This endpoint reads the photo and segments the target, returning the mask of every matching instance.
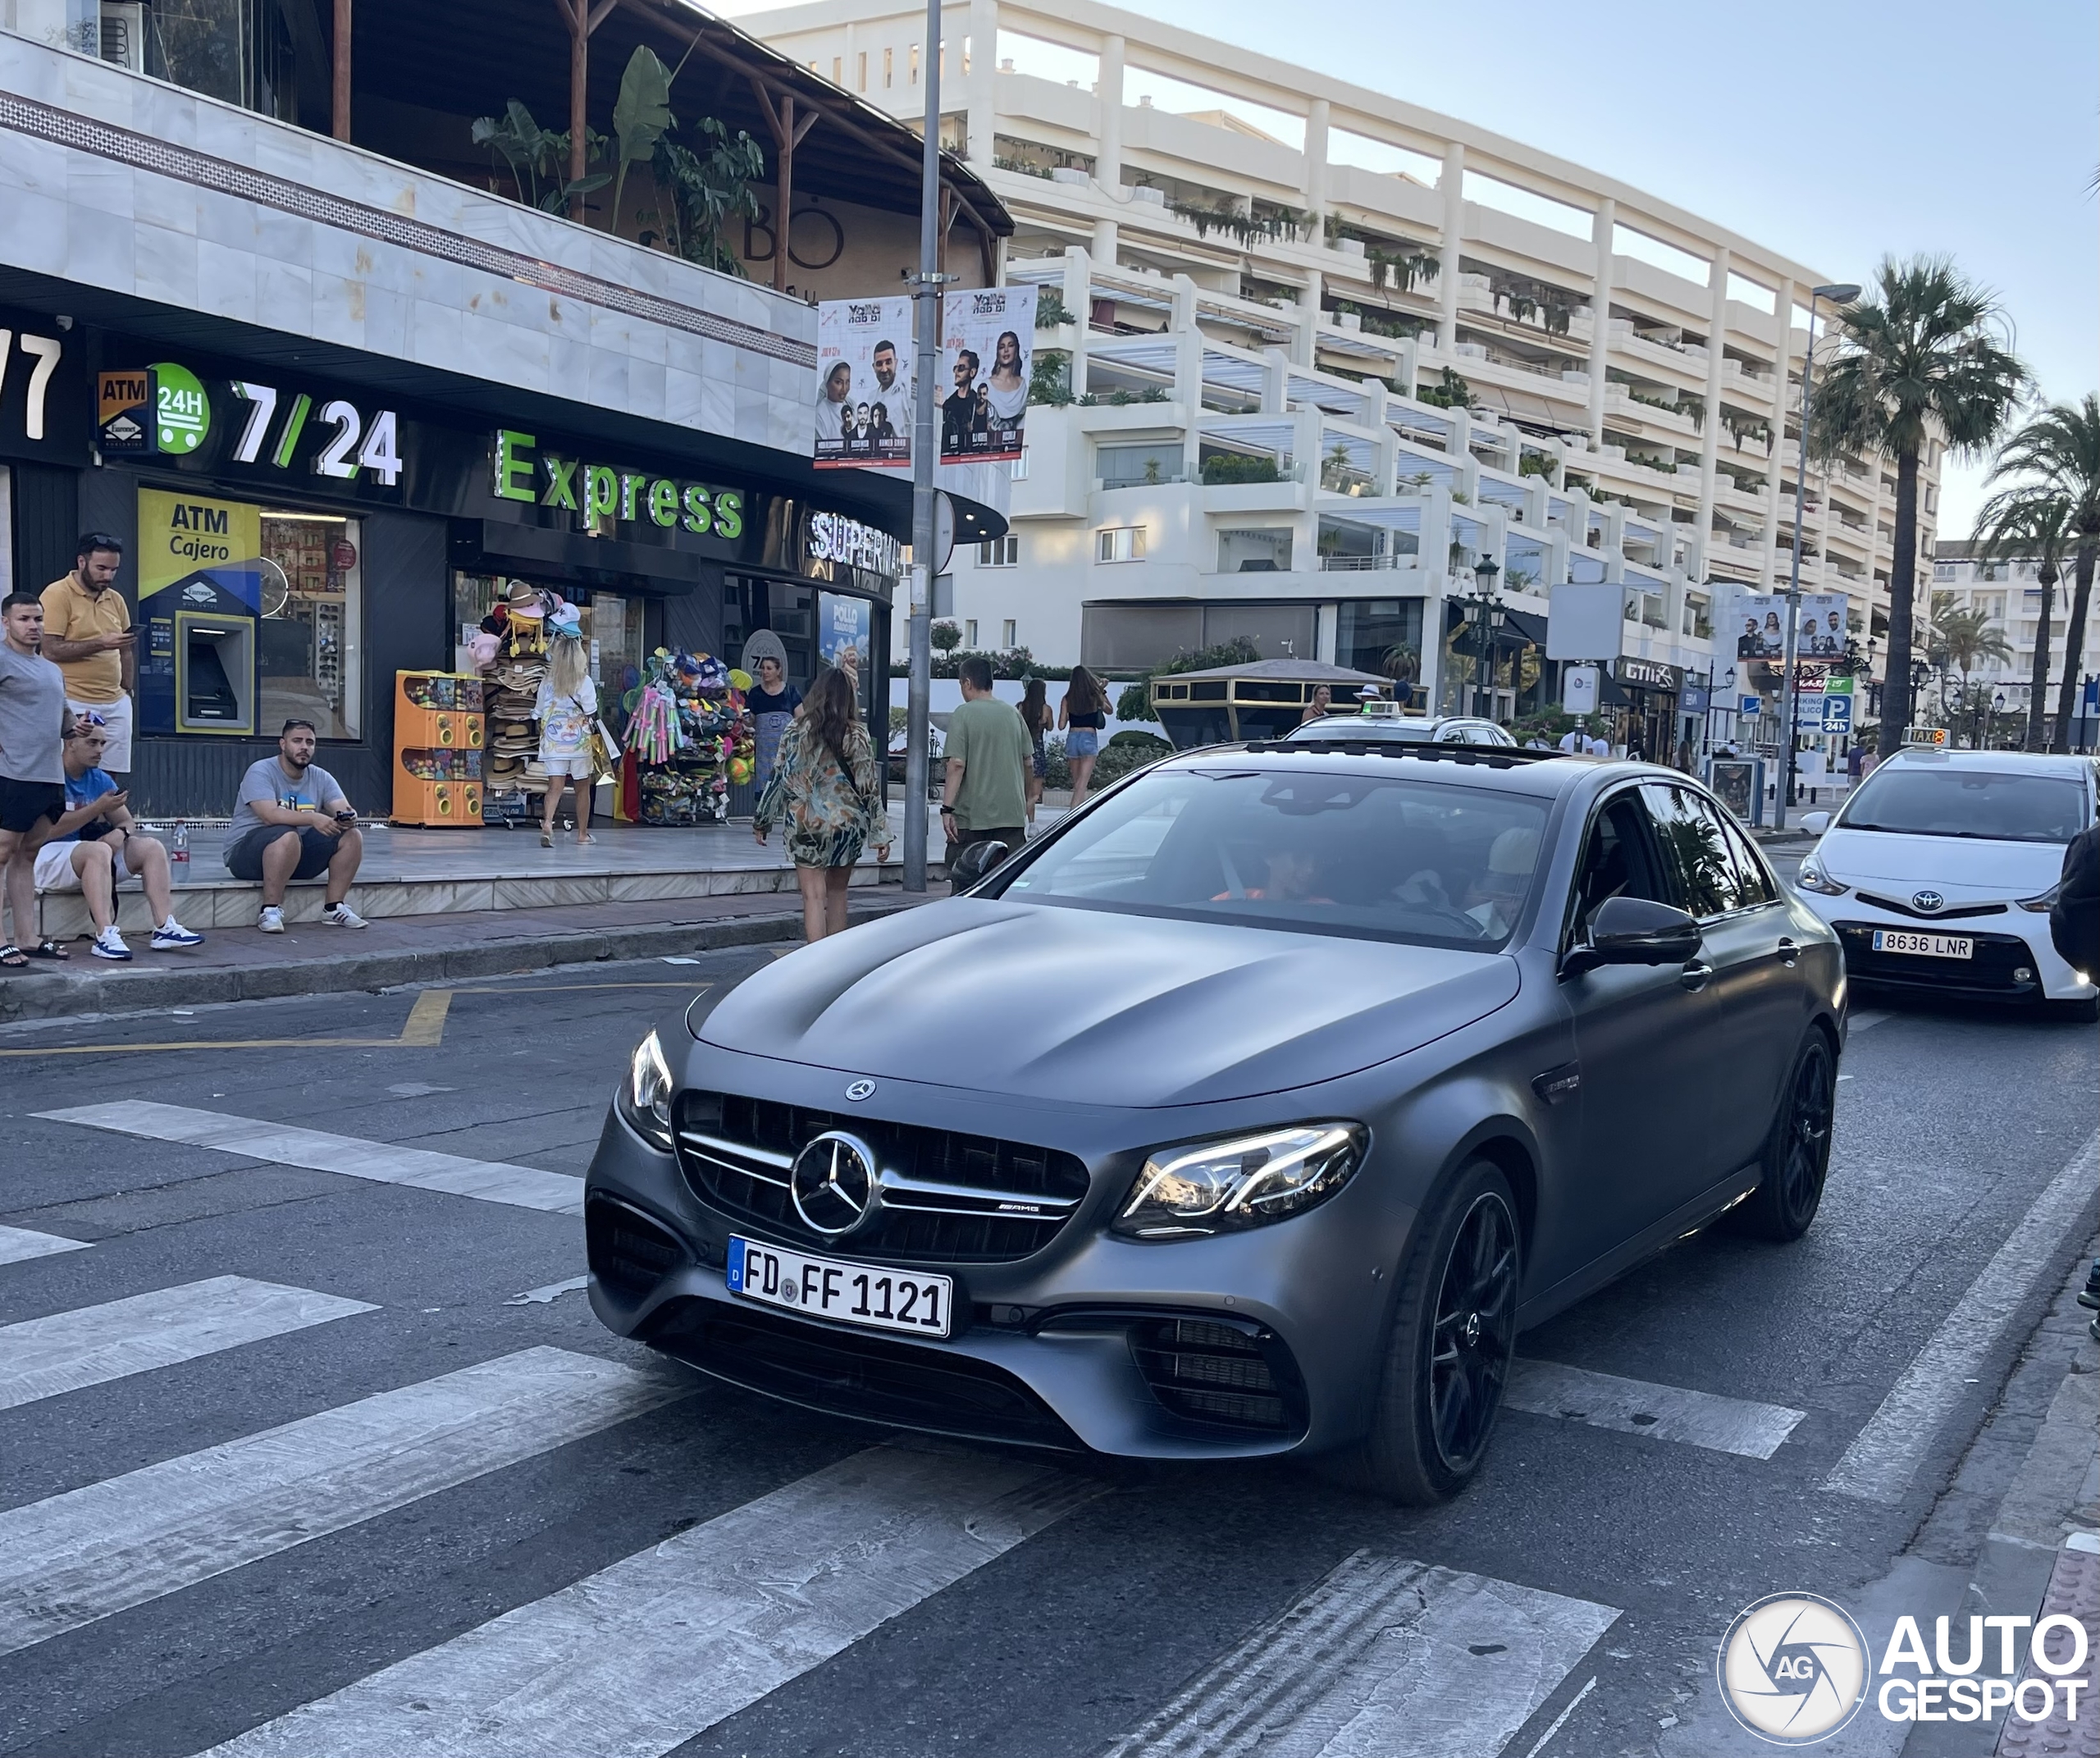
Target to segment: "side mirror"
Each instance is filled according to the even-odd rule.
[[[1704,938],[1696,920],[1685,911],[1646,899],[1616,896],[1604,902],[1591,916],[1587,942],[1572,948],[1562,961],[1561,975],[1570,978],[1604,965],[1658,966],[1687,963],[1697,955]]]
[[[1817,810],[1804,814],[1800,820],[1800,829],[1806,833],[1819,836],[1828,829],[1833,815],[1828,811]]]
[[[1007,859],[1011,852],[1008,844],[994,840],[975,842],[966,848],[950,866],[951,886],[957,892],[974,886]]]

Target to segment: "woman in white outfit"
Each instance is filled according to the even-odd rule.
[[[576,842],[580,847],[595,841],[590,833],[594,769],[589,743],[599,706],[596,688],[588,673],[587,655],[573,609],[557,614],[550,625],[551,639],[546,674],[540,687],[534,712],[541,727],[540,759],[547,777],[542,820],[542,847],[551,848],[556,812],[568,783],[573,779],[576,795]]]

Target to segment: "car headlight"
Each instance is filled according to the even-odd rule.
[[[618,1094],[618,1107],[623,1120],[651,1145],[666,1153],[673,1151],[673,1141],[669,1111],[673,1081],[657,1034],[653,1031],[637,1045]]]
[[[1801,889],[1819,895],[1833,897],[1845,895],[1849,888],[1830,880],[1813,857],[1803,860],[1798,871],[1797,883]]]
[[[1266,1224],[1300,1212],[1329,1199],[1351,1177],[1363,1159],[1368,1132],[1359,1124],[1337,1121],[1312,1123],[1256,1133],[1220,1141],[1181,1144],[1155,1150],[1148,1157],[1112,1230],[1137,1238],[1162,1240],[1206,1235]]]
[[[2058,902],[2061,889],[2061,880],[2043,893],[2034,897],[2017,900],[2019,907],[2028,911],[2042,914],[2048,914]]]

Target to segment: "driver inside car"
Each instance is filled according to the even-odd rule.
[[[1314,894],[1321,865],[1319,857],[1311,851],[1301,849],[1271,850],[1266,856],[1267,875],[1266,884],[1248,888],[1235,895],[1246,900],[1294,902],[1331,906],[1336,901],[1332,897]],[[1235,901],[1235,893],[1230,888],[1213,896],[1212,902]]]
[[[1526,893],[1538,855],[1541,838],[1536,829],[1514,827],[1500,833],[1491,846],[1485,870],[1475,874],[1468,884],[1463,914],[1478,924],[1485,937],[1499,938],[1509,934]]]

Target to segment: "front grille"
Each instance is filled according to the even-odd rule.
[[[1966,933],[1962,936],[1974,941],[1973,955],[1969,960],[1942,959],[1873,951],[1871,924],[1839,922],[1833,925],[1843,946],[1847,972],[1853,980],[1946,992],[1956,991],[2015,997],[2038,993],[2038,979],[2032,974],[2036,961],[2033,949],[2021,938],[2002,934]],[[2027,980],[2016,980],[2014,972],[2023,967],[2031,972]]]
[[[815,1248],[895,1262],[1008,1262],[1027,1257],[1047,1245],[1066,1222],[1089,1188],[1084,1163],[1069,1153],[955,1131],[899,1124],[730,1094],[692,1092],[681,1097],[677,1112],[678,1159],[686,1178],[702,1199],[724,1213],[761,1225],[772,1235]],[[876,1151],[883,1178],[882,1198],[871,1218],[841,1239],[823,1235],[807,1226],[792,1203],[788,1180],[793,1158],[812,1139],[833,1128],[849,1130]]]
[[[1018,1379],[1003,1370],[969,1357],[776,1317],[763,1311],[696,1300],[678,1304],[673,1317],[648,1339],[652,1345],[733,1383],[833,1413],[974,1438],[1080,1450],[1082,1444],[1060,1418]]]
[[[686,1252],[674,1236],[652,1219],[625,1204],[602,1196],[592,1199],[586,1212],[587,1256],[591,1272],[605,1288],[630,1301],[645,1296],[668,1273],[686,1260]]]
[[[2002,902],[1947,908],[1929,913],[1910,905],[1861,891],[1857,894],[1861,902],[1913,920],[1928,922],[1938,922],[2000,916],[2007,913],[2007,906]]]
[[[1303,1400],[1295,1366],[1281,1340],[1270,1333],[1208,1320],[1174,1317],[1137,1322],[1130,1328],[1131,1349],[1139,1371],[1161,1404],[1182,1418],[1210,1425],[1268,1432],[1285,1432],[1303,1424]]]

